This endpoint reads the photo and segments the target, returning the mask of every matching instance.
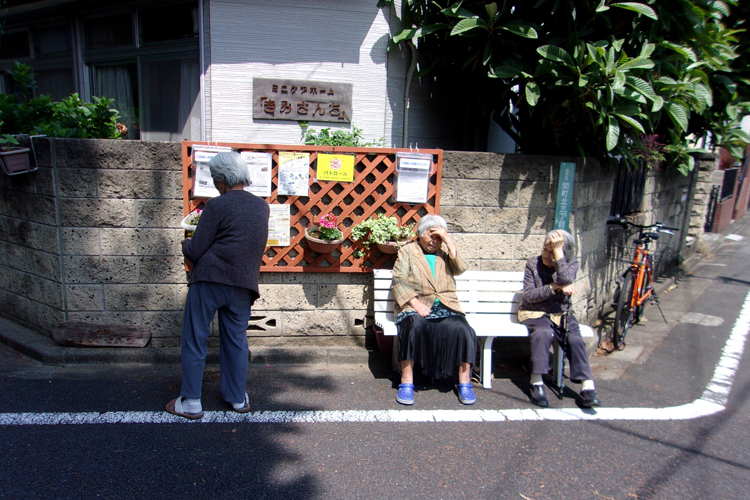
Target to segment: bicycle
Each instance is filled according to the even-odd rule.
[[[658,298],[652,285],[652,268],[649,256],[649,243],[658,240],[660,232],[672,235],[678,228],[665,226],[659,222],[651,225],[638,225],[624,219],[607,220],[607,224],[617,224],[627,229],[628,225],[640,231],[638,239],[634,239],[635,251],[632,261],[621,277],[621,284],[615,298],[616,304],[616,313],[612,339],[615,351],[623,348],[625,338],[631,325],[641,322],[647,300],[653,300],[661,312],[659,305]],[[662,311],[662,317],[666,320]]]

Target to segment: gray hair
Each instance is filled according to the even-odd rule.
[[[212,178],[216,182],[221,182],[230,187],[240,184],[247,186],[251,184],[251,181],[247,164],[241,157],[239,153],[234,152],[218,153],[210,160],[208,164]]]
[[[563,236],[564,240],[563,248],[563,252],[565,259],[569,262],[576,257],[576,245],[574,237],[568,232],[562,229],[556,229],[548,232],[545,238],[545,243],[553,233],[558,232]]]
[[[448,229],[447,224],[444,218],[438,215],[427,215],[420,219],[415,231],[418,237],[423,236],[426,232],[428,230],[434,227],[441,227],[447,231]]]

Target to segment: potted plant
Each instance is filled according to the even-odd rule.
[[[336,228],[337,217],[331,213],[325,213],[319,219],[319,223],[305,228],[305,236],[309,248],[318,253],[329,253],[336,249],[345,239],[341,231]]]
[[[30,155],[30,149],[25,147],[20,147],[18,141],[11,135],[5,134],[0,137],[0,161],[4,172],[8,175],[13,175],[31,170]]]
[[[357,241],[362,240],[362,245],[366,251],[370,250],[372,245],[376,245],[381,252],[389,254],[395,254],[401,246],[411,241],[414,235],[413,228],[413,224],[408,226],[399,226],[398,219],[394,216],[386,216],[382,215],[377,218],[371,217],[356,225],[352,226],[351,237],[352,241]]]

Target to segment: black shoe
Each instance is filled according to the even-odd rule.
[[[532,403],[538,406],[543,407],[549,407],[549,402],[546,393],[545,386],[542,384],[538,384],[534,385],[531,385],[530,392],[530,399]]]
[[[600,401],[597,397],[595,390],[584,390],[580,392],[581,406],[587,408],[601,405]]]

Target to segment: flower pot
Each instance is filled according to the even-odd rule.
[[[310,249],[318,253],[329,253],[338,248],[345,239],[343,237],[336,240],[323,240],[316,237],[319,226],[317,225],[313,225],[305,228],[305,237]]]
[[[401,247],[406,244],[412,240],[402,240],[404,241],[394,242],[378,243],[377,246],[380,251],[385,254],[396,254]]]
[[[11,175],[31,171],[31,166],[29,154],[31,150],[29,148],[17,147],[0,148],[0,162],[2,165],[3,170],[7,175]]]

